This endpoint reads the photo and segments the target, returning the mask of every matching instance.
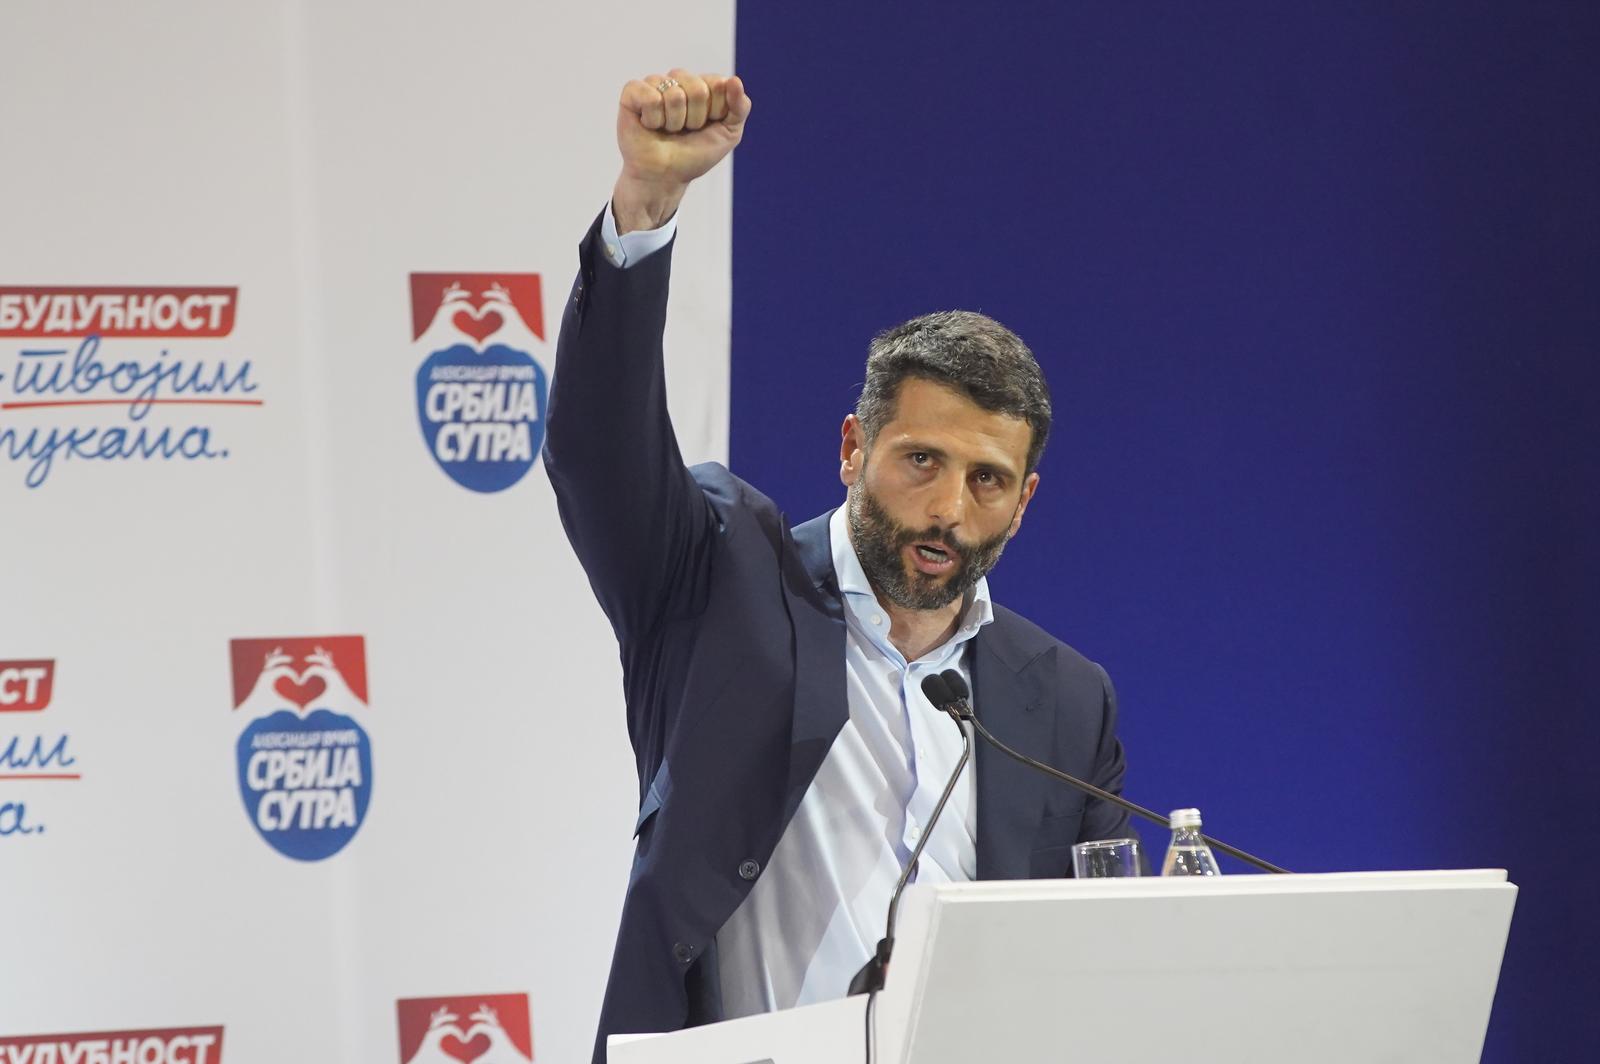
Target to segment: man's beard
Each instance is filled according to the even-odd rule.
[[[939,610],[970,591],[997,564],[1009,536],[1009,529],[976,545],[965,544],[948,531],[933,527],[920,531],[906,528],[892,518],[859,478],[848,490],[847,515],[854,549],[865,573],[875,590],[901,609]],[[950,573],[942,577],[907,568],[902,550],[916,542],[938,543],[953,551],[960,560]]]

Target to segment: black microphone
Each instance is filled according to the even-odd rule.
[[[968,701],[970,690],[958,671],[951,669],[940,674],[941,684],[938,689],[947,692],[951,703],[941,707],[958,721],[969,721],[978,733],[990,744],[1008,756],[1086,793],[1116,805],[1170,830],[1172,825],[1169,819],[1119,796],[1012,749],[994,736],[974,714]],[[1203,833],[1201,837],[1210,845],[1265,872],[1288,875],[1288,870],[1268,862]],[[924,692],[928,694],[929,688],[925,681]]]
[[[874,953],[852,979],[848,989],[848,995],[871,994],[883,989],[894,944],[894,931],[899,900],[944,808],[954,789],[961,773],[970,758],[972,747],[971,735],[950,707],[962,698],[949,688],[949,678],[952,674],[960,681],[959,673],[949,669],[945,674],[927,676],[922,683],[922,692],[934,706],[949,714],[962,734],[963,750],[897,882],[889,903],[885,937],[880,940]],[[960,691],[967,689],[962,681]]]

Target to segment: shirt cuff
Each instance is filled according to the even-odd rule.
[[[608,260],[615,266],[623,269],[633,266],[670,243],[676,233],[676,214],[660,227],[650,230],[636,231],[619,236],[612,208],[608,200],[604,214],[601,233],[603,248]]]

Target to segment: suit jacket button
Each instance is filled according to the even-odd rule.
[[[750,859],[746,859],[739,865],[738,872],[741,878],[748,881],[752,881],[756,879],[760,872],[760,864],[754,860]]]
[[[682,943],[676,943],[673,948],[673,955],[676,960],[681,963],[689,963],[693,958],[694,951],[692,946]]]

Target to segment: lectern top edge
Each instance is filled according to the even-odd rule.
[[[1197,878],[1140,877],[1136,878],[992,881],[924,886],[942,904],[966,904],[1001,901],[1023,901],[1075,897],[1132,897],[1221,895],[1298,892],[1425,890],[1480,888],[1508,883],[1505,869],[1474,869],[1468,870],[1307,873],[1278,876],[1243,875]]]

